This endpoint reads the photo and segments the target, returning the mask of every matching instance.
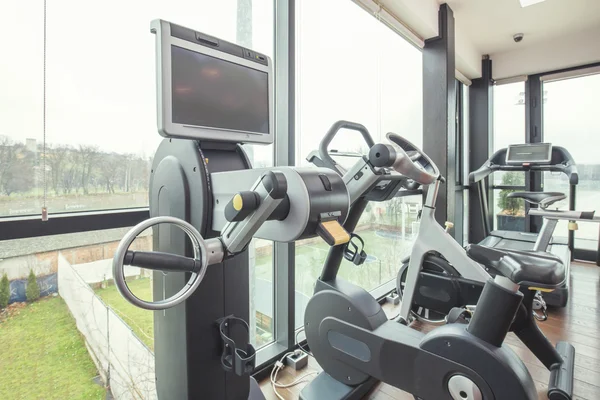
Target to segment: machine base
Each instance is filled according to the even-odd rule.
[[[266,399],[259,386],[256,380],[252,377],[250,377],[250,388],[248,400],[266,400]]]
[[[331,400],[359,400],[366,396],[366,394],[379,382],[375,379],[371,378],[359,386],[354,387],[348,386],[334,379],[325,372],[321,372],[316,378],[301,391],[299,398],[301,400],[320,400],[324,399]]]
[[[564,361],[561,365],[551,370],[551,374],[548,387],[548,398],[551,400],[571,400],[573,392],[573,384],[574,366],[575,350],[573,346],[566,342],[558,342],[556,346],[556,350],[562,357]]]

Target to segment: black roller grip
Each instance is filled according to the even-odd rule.
[[[273,199],[282,199],[287,193],[287,181],[284,174],[278,171],[267,171],[262,180],[264,186],[267,191]]]
[[[584,219],[588,219],[593,220],[594,218],[595,211],[590,211],[586,212],[581,212],[581,218]]]
[[[380,143],[375,145],[370,149],[368,157],[371,164],[376,167],[389,167],[393,165],[396,157],[396,153],[394,149],[391,145],[383,144]]]
[[[266,219],[270,221],[275,220],[282,221],[286,219],[289,213],[290,209],[290,201],[288,196],[286,195],[279,205],[277,207],[271,214],[271,215]]]
[[[201,262],[194,259],[178,255],[160,252],[132,251],[128,250],[124,259],[123,265],[129,265],[153,270],[157,270],[169,272],[198,272],[201,268]]]
[[[478,302],[476,310],[467,330],[468,332],[482,340],[497,347],[501,346],[510,328],[515,315],[521,303],[523,296],[522,292],[513,292],[504,288],[490,279],[486,283]]]

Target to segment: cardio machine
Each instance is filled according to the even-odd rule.
[[[305,313],[305,328],[308,345],[323,370],[300,394],[301,400],[332,399],[362,399],[378,380],[413,394],[416,399],[429,400],[538,399],[537,390],[525,365],[503,342],[510,329],[535,353],[551,372],[548,393],[550,399],[571,399],[574,362],[574,347],[563,341],[554,348],[537,328],[532,311],[535,292],[529,289],[553,290],[565,282],[565,269],[560,260],[552,255],[542,254],[537,258],[522,252],[493,249],[473,244],[468,254],[478,261],[464,284],[485,284],[476,299],[476,310],[468,324],[456,323],[443,325],[426,334],[415,331],[406,325],[413,293],[405,294],[400,321],[389,320],[379,304],[366,290],[337,277],[340,263],[348,249],[343,246],[332,246]],[[419,235],[428,235],[440,246],[439,240],[447,240],[447,246],[456,254],[466,251],[438,225],[422,226],[427,219],[434,221],[435,199],[442,179],[435,165],[426,154],[398,135],[388,134],[388,138],[395,146],[379,144],[371,147],[368,157],[364,157],[362,171],[372,175],[386,175],[391,170],[409,179],[405,186],[423,185],[428,187]],[[355,198],[344,227],[348,232],[353,232],[368,201],[368,191]],[[358,176],[353,168],[343,176],[343,181],[360,180],[367,174]],[[418,262],[412,274],[410,269],[408,280],[417,280],[421,269]],[[421,251],[418,239],[413,252],[413,259]],[[320,151],[321,160],[329,158],[322,145]],[[493,279],[486,270],[494,268],[497,272]]]
[[[346,220],[350,203],[347,189],[339,175],[329,169],[284,167],[252,169],[242,143],[271,144],[275,135],[272,62],[267,56],[208,35],[158,19],[152,23],[152,32],[156,34],[158,130],[164,137],[153,160],[150,182],[150,218],[133,228],[120,242],[113,259],[113,272],[116,286],[125,299],[139,307],[154,311],[156,393],[161,400],[265,400],[252,375],[254,371],[256,352],[251,344],[249,278],[249,243],[253,237],[287,242],[319,235],[330,244],[343,243],[350,239],[338,225]],[[129,290],[124,274],[125,264],[154,270],[153,301],[140,300]],[[153,252],[127,250],[138,234],[153,227]]]
[[[540,234],[519,231],[501,230],[491,230],[488,215],[489,208],[486,184],[486,179],[495,172],[558,172],[566,175],[570,186],[571,199],[578,181],[578,173],[575,161],[569,152],[565,148],[546,143],[513,144],[496,152],[477,170],[469,174],[470,185],[476,185],[479,196],[483,227],[485,237],[478,243],[484,246],[505,249],[543,251],[549,252],[559,257],[565,266],[567,274],[567,279],[564,285],[551,293],[545,293],[542,298],[549,306],[562,307],[567,305],[569,287],[571,254],[568,241],[563,238],[553,236],[556,225],[556,219],[544,219]],[[508,197],[522,199],[532,205],[537,206],[539,210],[546,210],[552,205],[566,198],[565,194],[558,192],[536,192],[519,191],[508,194]]]
[[[419,252],[413,254],[423,262],[417,289],[414,293],[411,315],[422,321],[433,323],[444,323],[453,307],[462,307],[474,305],[485,281],[473,274],[479,273],[481,268],[462,250],[454,243],[449,243],[444,235],[438,235],[437,239],[433,239],[439,231],[439,227],[434,218],[424,218],[420,226],[427,231],[433,230],[433,237],[428,235],[419,235],[417,241]],[[525,199],[529,203],[538,205],[538,209],[531,209],[529,214],[545,217],[540,234],[509,231],[493,231],[490,236],[481,241],[480,245],[502,249],[535,252],[535,257],[541,257],[544,252],[559,257],[566,270],[566,279],[564,284],[551,292],[537,292],[534,301],[535,316],[541,321],[547,318],[546,305],[563,307],[567,305],[570,275],[570,263],[571,259],[568,244],[552,237],[558,220],[567,218],[580,219],[593,214],[588,213],[553,211],[547,210],[551,205],[565,198],[565,194],[554,192],[512,192],[509,197]],[[489,232],[487,213],[488,207],[485,182],[485,178],[496,171],[545,171],[562,172],[569,177],[572,193],[578,180],[577,168],[571,155],[563,148],[544,143],[532,144],[512,145],[495,153],[482,167],[470,174],[470,180],[477,183],[485,230]],[[397,291],[400,297],[404,296],[407,284],[407,277],[410,270],[416,268],[412,257],[404,261],[397,278]],[[481,282],[474,287],[456,280],[457,276]],[[424,215],[429,214],[428,210],[424,210]],[[494,274],[495,270],[486,271]]]

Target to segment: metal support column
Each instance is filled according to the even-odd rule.
[[[455,62],[455,36],[453,10],[447,4],[441,4],[438,15],[439,21],[439,33],[437,37],[426,40],[423,52],[423,149],[438,166],[442,175],[446,177],[446,183],[440,190],[437,201],[436,218],[442,224],[446,221],[454,221],[455,211],[456,159],[456,105]]]
[[[542,143],[542,103],[543,99],[542,88],[542,84],[539,75],[530,75],[525,84],[525,102],[526,108],[525,112],[526,118],[526,143]],[[543,177],[541,172],[530,172],[525,175],[526,181],[526,190],[540,192],[542,188]],[[541,217],[535,217],[529,216],[530,205],[526,201],[525,208],[527,217],[525,221],[525,232],[540,232],[543,221]]]
[[[482,77],[473,80],[469,90],[469,122],[470,126],[469,135],[469,163],[471,171],[479,168],[489,157],[492,147],[493,105],[492,61],[488,56],[484,56],[482,63]],[[490,227],[491,216],[489,210],[484,207],[481,202],[482,196],[488,199],[492,196],[490,186],[483,180],[481,185],[471,185],[469,191],[469,243],[478,243],[488,235],[484,226]],[[479,186],[481,186],[481,195]]]
[[[276,49],[275,56],[277,90],[276,101],[276,130],[277,134],[275,142],[275,166],[293,166],[295,162],[295,41],[296,0],[277,0],[276,5],[276,34],[275,43]],[[274,303],[275,313],[275,339],[278,347],[287,350],[295,346],[295,243],[283,243],[275,242],[274,265],[275,299]]]

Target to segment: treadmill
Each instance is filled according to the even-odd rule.
[[[486,236],[479,244],[484,246],[525,251],[544,251],[557,255],[563,262],[567,271],[567,280],[564,286],[550,293],[544,293],[543,297],[548,305],[558,307],[565,307],[568,299],[569,276],[571,256],[569,241],[564,238],[545,238],[543,248],[539,247],[538,233],[498,230],[490,230],[491,222],[488,217],[489,206],[487,197],[486,178],[496,171],[551,172],[562,172],[568,177],[572,202],[575,186],[578,182],[578,174],[574,159],[565,148],[546,143],[514,144],[497,151],[477,170],[469,174],[470,185],[477,185],[482,215],[483,227]],[[566,198],[565,194],[557,192],[523,192],[512,192],[509,197],[520,198],[544,211],[553,204]],[[541,236],[552,236],[555,224],[544,224],[542,229],[550,232],[543,232]]]

